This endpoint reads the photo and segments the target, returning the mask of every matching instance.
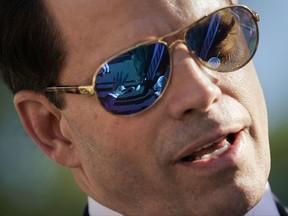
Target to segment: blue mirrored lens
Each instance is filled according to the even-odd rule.
[[[191,27],[186,34],[186,43],[190,51],[202,61],[209,68],[222,72],[228,72],[233,71],[242,67],[247,63],[248,63],[253,56],[257,48],[258,40],[258,30],[256,22],[253,17],[252,13],[248,9],[241,7],[230,7],[216,12],[193,25]]]
[[[138,113],[151,106],[159,97],[165,88],[169,78],[170,72],[170,60],[168,48],[165,44],[159,43],[153,43],[155,44],[143,45],[122,54],[105,63],[97,75],[95,82],[95,88],[98,97],[104,108],[110,112],[121,115],[125,115]]]

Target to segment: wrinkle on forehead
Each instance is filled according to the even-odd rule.
[[[203,0],[158,0],[159,5],[162,5],[162,9],[165,9],[167,13],[166,16],[168,22],[170,17],[173,17],[173,24],[179,28],[184,25],[190,24],[196,21],[204,16],[209,14],[215,11],[216,10],[221,8],[232,4],[231,0],[209,0],[211,1]],[[141,1],[143,4],[140,8],[143,6],[149,7],[150,6],[147,2],[150,0],[146,1],[145,0]],[[154,3],[154,0],[150,1]],[[156,8],[159,9],[161,8]]]
[[[114,22],[116,23],[121,20],[134,18],[135,19],[140,18],[154,12],[158,13],[161,9],[161,13],[165,12],[172,14],[180,19],[189,19],[192,15],[196,18],[200,18],[205,15],[212,12],[212,11],[232,3],[230,0],[209,0],[211,1],[203,0],[143,0],[139,1],[135,0],[71,0],[45,0],[50,9],[54,12],[57,20],[60,20],[60,23],[68,24],[68,21],[75,21],[72,23],[83,21],[87,21],[105,24],[105,17],[115,17]],[[79,28],[80,26],[73,26]],[[62,27],[65,28],[64,24]]]
[[[63,33],[67,36],[68,43],[70,39],[82,39],[86,37],[90,37],[95,33],[86,27],[91,23],[91,27],[99,29],[99,34],[104,35],[114,30],[113,29],[128,23],[137,22],[137,20],[153,18],[153,17],[158,16],[166,17],[168,22],[173,22],[169,25],[177,26],[179,29],[184,24],[189,24],[213,11],[229,4],[230,0],[179,0],[143,0],[139,1],[135,0],[68,0],[45,0],[48,6],[54,14]]]
[[[138,24],[137,31],[141,31],[141,23],[144,23],[144,20],[151,20],[151,24],[160,20],[161,19],[152,20],[156,17],[163,17],[161,26],[170,26],[172,31],[174,31],[194,22],[206,15],[218,9],[226,6],[231,4],[231,0],[212,0],[210,1],[204,0],[143,0],[139,1],[131,0],[107,0],[112,3],[106,5],[115,5],[112,7],[117,8],[117,12],[116,19],[112,20],[111,24],[112,28],[106,30],[110,32],[113,27],[119,28],[120,25],[125,25],[133,22]],[[105,18],[101,21],[106,23]],[[109,9],[105,13],[109,13]]]

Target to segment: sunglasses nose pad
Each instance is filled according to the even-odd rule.
[[[215,57],[211,57],[208,61],[208,65],[213,69],[215,70],[220,67],[221,63],[221,60],[219,58]]]

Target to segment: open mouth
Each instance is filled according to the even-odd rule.
[[[233,134],[229,134],[218,142],[208,144],[198,149],[197,149],[192,153],[188,155],[183,157],[181,160],[181,162],[185,162],[185,163],[189,162],[189,163],[200,160],[208,160],[213,158],[218,157],[230,148],[230,146],[234,143],[236,135],[234,132]]]

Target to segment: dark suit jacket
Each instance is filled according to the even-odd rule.
[[[277,197],[274,196],[274,199],[278,210],[280,214],[280,216],[288,216],[288,208],[286,206],[282,205],[280,201],[279,201]]]
[[[274,197],[275,202],[280,215],[281,216],[288,216],[288,208],[282,205],[278,199],[276,198],[278,197]],[[83,216],[90,216],[88,210],[88,205],[86,205]]]

